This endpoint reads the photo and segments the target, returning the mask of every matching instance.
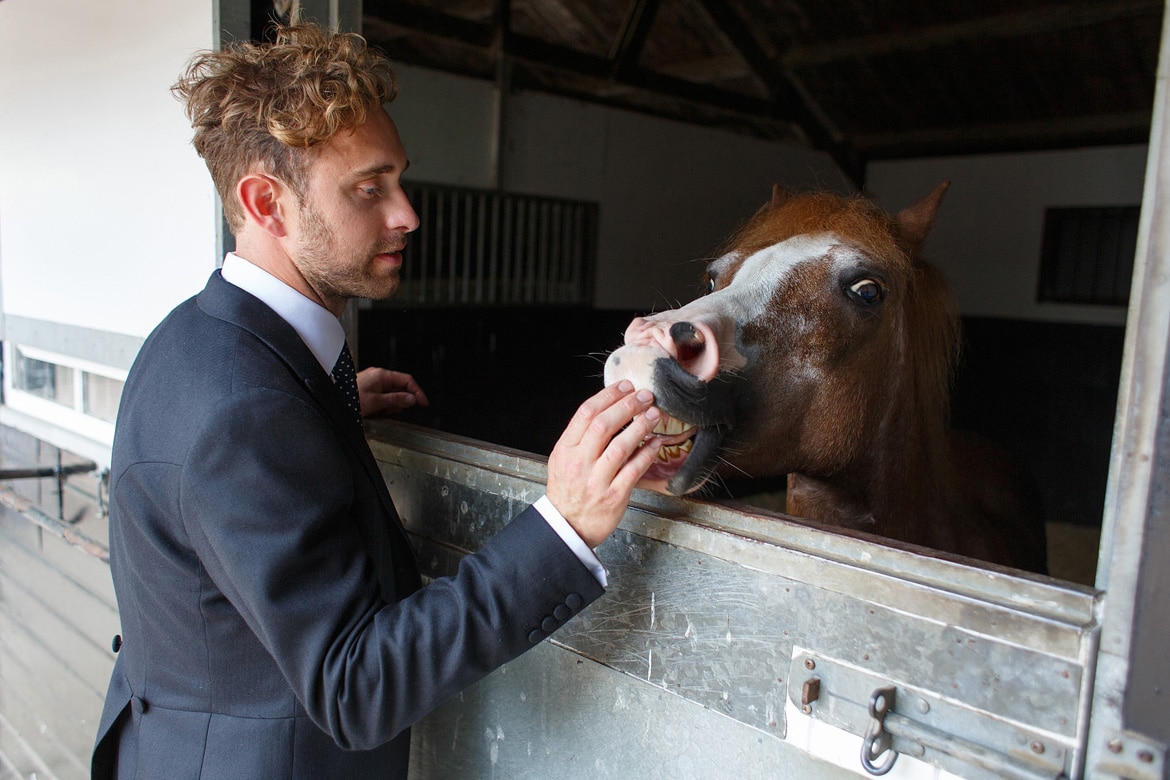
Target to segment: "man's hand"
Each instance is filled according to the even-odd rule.
[[[582,404],[561,436],[549,457],[547,495],[552,503],[591,549],[604,541],[617,526],[625,512],[633,488],[654,462],[659,449],[659,439],[649,435],[661,416],[649,391],[633,392],[633,385],[627,380],[606,388]]]
[[[424,392],[411,375],[376,367],[369,367],[357,373],[357,381],[362,417],[389,416],[415,406],[428,406],[429,402]]]

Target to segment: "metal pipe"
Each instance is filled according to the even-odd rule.
[[[88,554],[109,563],[109,550],[106,545],[76,530],[64,521],[51,517],[32,504],[31,500],[6,487],[0,487],[0,504],[14,511],[43,529],[71,544],[78,547]]]
[[[63,477],[75,474],[92,472],[97,469],[97,465],[92,462],[76,463],[78,464],[24,468],[0,469],[0,480],[32,478]]]

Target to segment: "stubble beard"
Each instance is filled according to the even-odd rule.
[[[384,266],[375,259],[377,255],[401,251],[405,245],[405,238],[400,242],[378,241],[364,250],[347,253],[338,248],[334,232],[311,204],[305,203],[300,210],[302,237],[298,245],[297,262],[301,275],[325,302],[342,302],[354,298],[384,299],[394,294],[399,286],[399,268]]]

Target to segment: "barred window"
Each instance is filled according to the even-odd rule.
[[[577,305],[590,303],[596,258],[598,207],[596,203],[418,183],[403,183],[421,222],[405,250],[400,288],[393,300],[394,306],[503,305]]]
[[[1049,208],[1046,213],[1037,300],[1043,302],[1120,306],[1127,306],[1136,247],[1140,206]]]

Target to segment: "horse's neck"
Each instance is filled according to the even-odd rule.
[[[863,493],[838,479],[823,480],[796,473],[788,474],[786,501],[786,512],[791,515],[809,519],[835,526],[871,531],[875,531],[875,519],[872,506]]]
[[[952,549],[953,539],[946,538],[948,525],[942,521],[947,514],[950,486],[950,462],[944,432],[933,427],[924,427],[920,416],[909,414],[900,418],[889,418],[863,461],[832,475],[816,478],[799,474],[789,475],[786,503],[789,514],[839,526],[863,530],[917,544],[929,545],[941,549]]]

